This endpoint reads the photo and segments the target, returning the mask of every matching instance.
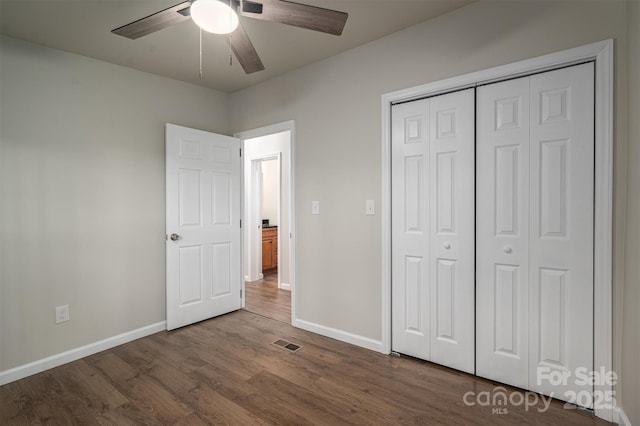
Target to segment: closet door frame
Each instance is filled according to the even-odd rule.
[[[594,369],[603,368],[607,371],[613,371],[612,354],[613,346],[612,297],[613,175],[613,77],[614,43],[612,38],[583,46],[435,82],[382,95],[382,201],[381,205],[382,227],[382,333],[380,351],[388,354],[391,350],[391,158],[391,106],[396,103],[409,101],[513,78],[551,70],[590,61],[595,63],[595,153],[594,262]],[[596,416],[612,422],[615,418],[615,407],[595,407]],[[594,386],[594,391],[609,395],[613,390],[613,386],[604,384]]]

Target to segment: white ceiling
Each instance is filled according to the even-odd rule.
[[[264,81],[291,70],[326,58],[466,5],[475,0],[295,0],[298,2],[347,12],[349,16],[342,36],[335,36],[280,24],[241,17],[241,21],[266,67],[264,71],[246,75],[236,60],[229,66],[229,48],[223,36],[203,33],[204,77],[199,80],[199,30],[193,22],[186,21],[136,40],[132,40],[110,33],[113,29],[178,3],[179,0],[0,0],[0,32],[5,35],[66,51],[226,92],[232,92]]]

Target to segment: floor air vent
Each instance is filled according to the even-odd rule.
[[[283,339],[279,339],[272,343],[274,345],[295,353],[296,352],[302,348],[302,346],[295,344]]]

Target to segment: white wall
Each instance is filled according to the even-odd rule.
[[[262,162],[262,172],[263,176],[262,181],[262,219],[269,219],[269,224],[277,226],[278,224],[278,202],[279,176],[280,172],[278,166],[278,160],[266,160]]]
[[[344,53],[231,95],[227,111],[227,97],[217,92],[5,38],[0,49],[0,231],[2,258],[0,277],[0,370],[164,319],[164,189],[162,125],[165,121],[222,133],[252,129],[289,120],[296,120],[297,278],[298,318],[375,340],[381,338],[380,216],[364,217],[364,199],[380,199],[380,96],[384,93],[614,37],[616,44],[616,96],[614,278],[614,368],[622,370],[622,385],[616,389],[633,424],[640,424],[638,374],[640,311],[639,307],[640,209],[640,128],[640,98],[637,79],[627,84],[627,75],[639,75],[638,3],[633,1],[574,2],[482,1]],[[53,326],[53,306],[70,302],[72,322]],[[321,200],[321,216],[310,216],[310,200]]]
[[[381,186],[381,94],[611,38],[615,38],[615,99],[616,121],[615,125],[614,286],[615,307],[614,368],[620,368],[622,356],[622,291],[624,287],[624,236],[625,212],[637,220],[638,211],[626,212],[626,193],[627,28],[626,5],[621,1],[560,2],[526,1],[481,1],[344,53],[233,94],[230,98],[231,127],[234,132],[288,120],[296,120],[296,157],[297,247],[296,296],[297,316],[302,320],[373,340],[381,339],[381,216],[364,216],[365,199],[376,199],[379,206]],[[624,319],[628,329],[639,330],[638,300],[629,302],[634,308]],[[321,215],[312,217],[309,208],[311,200],[321,200]],[[634,260],[638,258],[639,234],[627,237],[627,245],[634,244]],[[635,171],[628,190],[639,193],[640,179]],[[634,268],[635,276],[627,279],[626,287],[637,288],[638,276]],[[640,399],[636,385],[625,402]],[[636,349],[625,349],[625,354],[637,354]]]
[[[627,158],[628,166],[627,189],[625,273],[622,348],[622,405],[632,424],[640,426],[640,355],[640,2],[632,0],[627,2],[628,35],[629,39],[628,48],[629,57],[628,70],[629,81],[628,90],[628,144]]]
[[[253,158],[281,153],[281,215],[279,227],[279,234],[281,237],[278,242],[280,252],[279,267],[278,271],[281,283],[292,285],[289,272],[290,268],[289,258],[291,245],[288,236],[290,232],[290,212],[288,207],[290,203],[289,195],[291,186],[290,179],[289,180],[291,156],[290,141],[291,136],[289,131],[264,136],[245,140],[244,164],[245,176],[245,188],[250,179],[251,162]],[[245,261],[249,258],[248,247],[248,232],[245,232],[244,248],[245,252],[244,257]],[[249,206],[249,199],[245,198],[245,206]],[[249,191],[245,191],[245,197],[250,197]],[[248,223],[248,217],[245,217],[245,222]],[[247,271],[247,264],[245,263],[245,271]]]
[[[227,95],[215,91],[8,38],[2,36],[0,48],[0,216],[0,245],[2,261],[0,272],[0,371],[165,320],[165,280],[164,123],[168,122],[221,133],[228,132]],[[54,325],[54,306],[69,303],[71,322]]]

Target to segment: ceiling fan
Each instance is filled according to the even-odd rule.
[[[243,0],[193,0],[183,2],[115,29],[110,32],[132,39],[136,39],[170,26],[192,18],[192,10],[196,11],[198,7],[209,12],[205,6],[214,6],[227,5],[231,18],[236,19],[233,23],[220,33],[226,33],[231,49],[247,75],[265,69],[263,64],[251,41],[241,24],[237,23],[237,15],[285,24],[335,35],[341,35],[349,14],[342,12],[293,2],[286,0],[261,0],[257,1]],[[201,28],[206,29],[196,20],[195,13],[193,18]]]

